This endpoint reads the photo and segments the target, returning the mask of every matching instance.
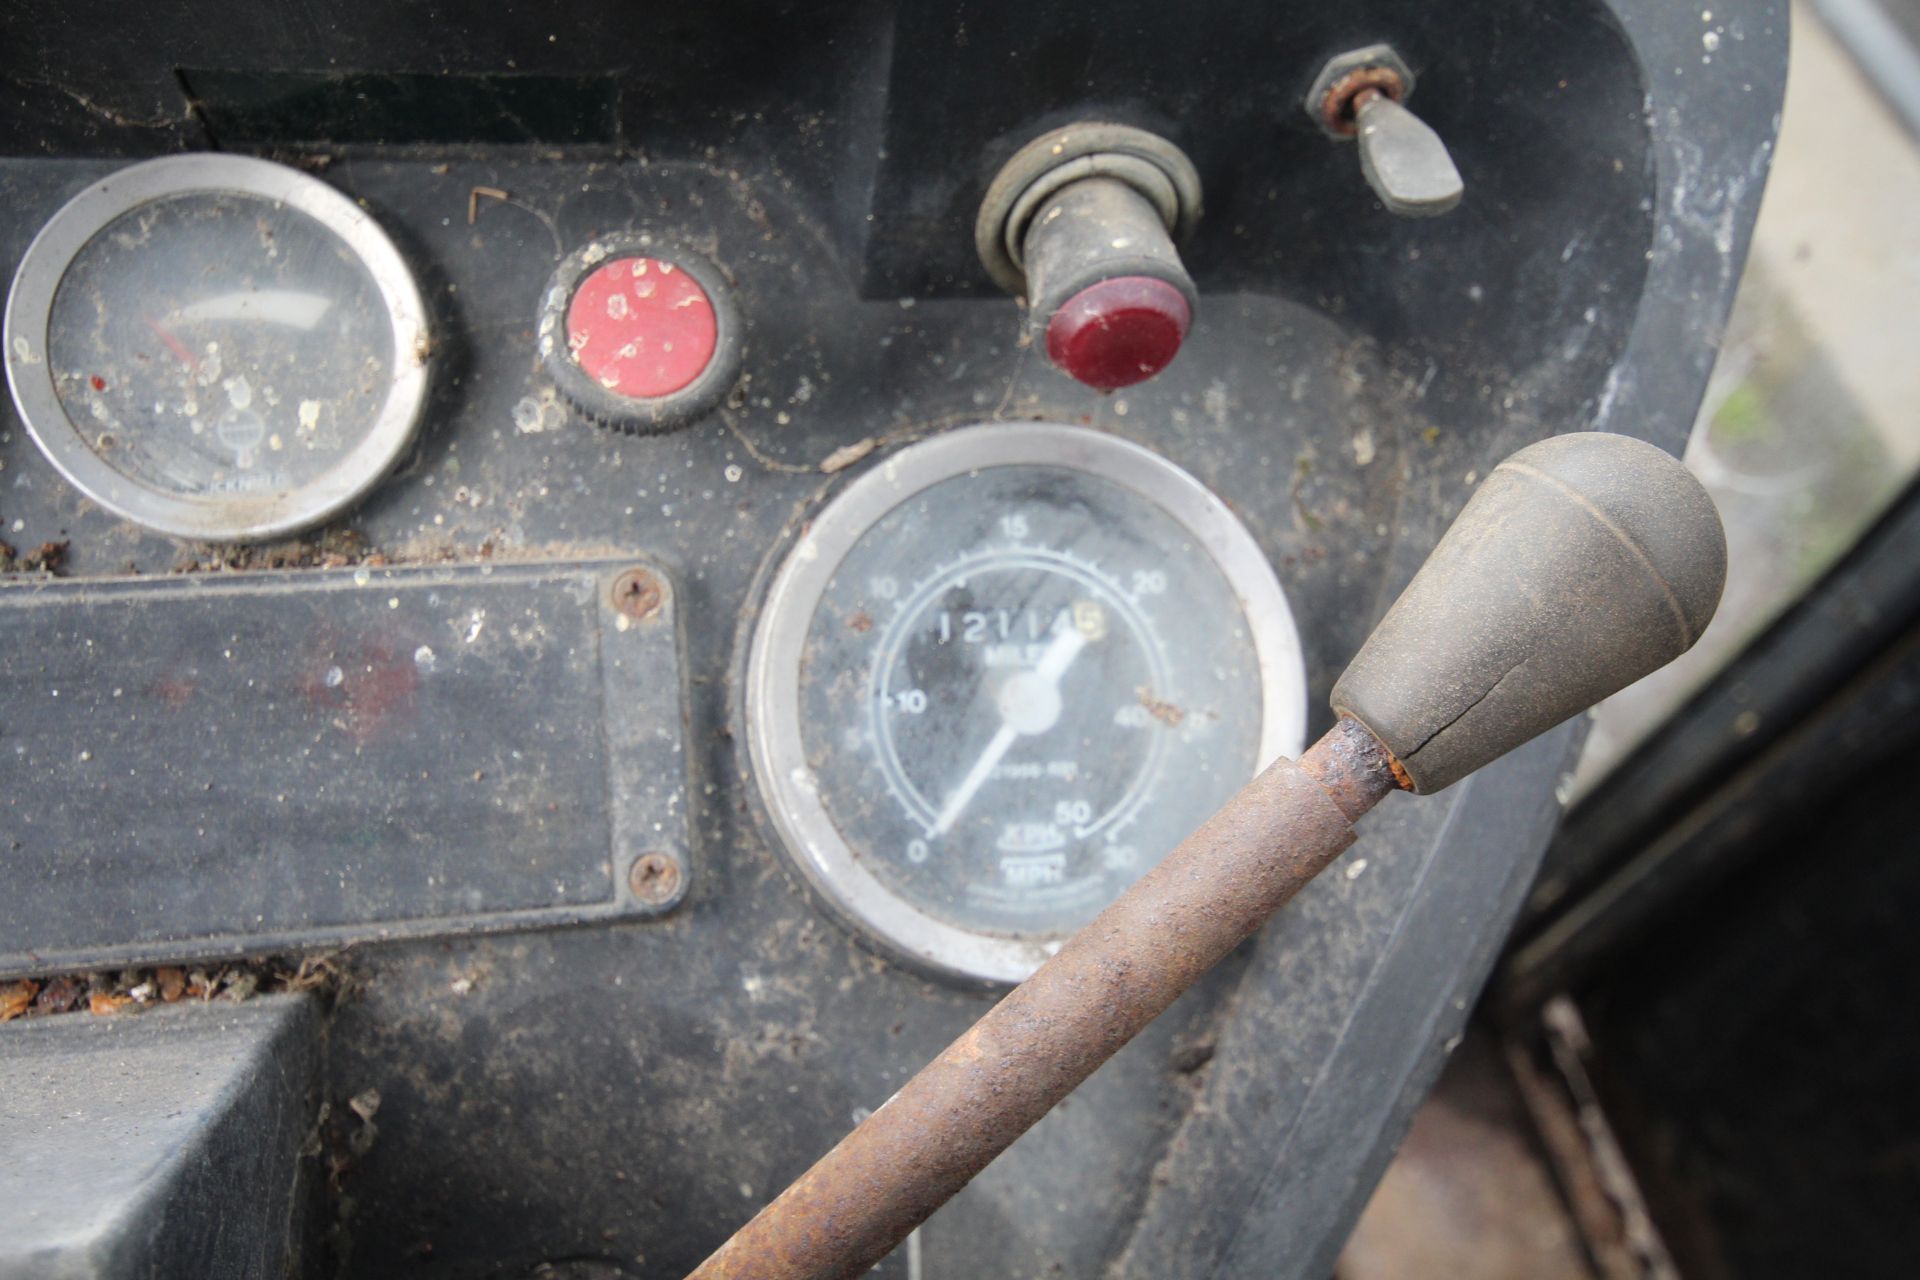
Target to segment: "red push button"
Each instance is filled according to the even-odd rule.
[[[568,306],[565,323],[566,338],[572,357],[590,378],[616,396],[649,400],[670,395],[691,385],[711,364],[720,332],[712,300],[694,277],[673,263],[652,257],[625,257],[606,261],[580,282]]]
[[[1055,365],[1074,379],[1101,390],[1113,390],[1150,379],[1167,367],[1177,354],[1191,323],[1191,307],[1178,288],[1165,281],[1144,275],[1106,279],[1079,291],[1062,304],[1049,321],[1046,333],[1047,355]]]

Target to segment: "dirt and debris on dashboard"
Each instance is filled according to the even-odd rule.
[[[330,569],[354,566],[380,567],[463,561],[467,559],[492,560],[501,551],[492,537],[477,544],[409,543],[398,548],[376,549],[356,529],[331,527],[316,535],[276,542],[256,544],[201,544],[187,549],[168,571],[174,574],[194,574],[306,568]]]
[[[1142,686],[1135,690],[1138,703],[1155,719],[1170,728],[1178,728],[1188,716],[1185,709],[1169,701],[1155,698],[1148,687]]]
[[[330,528],[318,536],[263,544],[198,546],[190,550],[171,570],[175,573],[194,573],[293,568],[337,568],[360,564],[383,565],[387,560],[382,554],[369,548],[361,534],[352,529]]]
[[[259,995],[307,991],[339,992],[347,983],[334,954],[297,958],[272,958],[220,965],[170,966],[65,974],[0,982],[0,1024],[17,1019],[73,1013],[106,1016],[137,1013],[147,1008],[186,1001],[243,1001]]]
[[[15,573],[40,573],[52,576],[61,576],[65,568],[69,544],[67,540],[47,541],[33,551],[21,554],[10,544],[0,540],[0,574]]]

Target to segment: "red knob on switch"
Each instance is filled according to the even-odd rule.
[[[654,434],[686,427],[721,401],[738,379],[743,347],[743,328],[731,287],[720,269],[701,255],[643,232],[618,232],[581,246],[560,263],[542,299],[537,330],[538,351],[555,389],[585,417],[598,424],[633,434]]]
[[[1189,331],[1199,296],[1175,245],[1191,233],[1201,213],[1200,179],[1192,163],[1174,143],[1137,127],[1112,123],[1082,122],[1054,130],[1028,143],[1007,160],[985,194],[975,224],[975,245],[988,272],[1004,288],[1027,299],[1027,338],[1041,343],[1056,369],[1086,385],[1105,392],[1153,379],[1173,361]]]
[[[1191,322],[1192,308],[1180,290],[1163,280],[1147,276],[1124,276],[1101,281],[1078,291],[1057,309],[1046,325],[1046,350],[1051,363],[1076,380],[1100,390],[1112,390],[1142,382],[1162,372],[1177,354]]]
[[[1150,379],[1171,364],[1189,330],[1197,296],[1158,208],[1135,188],[1116,178],[1097,176],[1069,183],[1040,207],[1025,232],[1023,259],[1030,326],[1056,368],[1086,385],[1106,392]]]
[[[565,330],[569,350],[582,369],[606,390],[634,399],[653,399],[681,391],[707,370],[718,344],[718,324],[712,300],[692,274],[668,259],[645,256],[607,260],[578,284],[566,309]]]

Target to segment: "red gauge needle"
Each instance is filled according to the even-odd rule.
[[[162,326],[151,318],[143,317],[144,322],[172,353],[193,372],[198,373],[199,362],[189,348]]]

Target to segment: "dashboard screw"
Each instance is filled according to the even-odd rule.
[[[644,854],[635,860],[630,869],[628,879],[630,889],[637,900],[646,905],[661,906],[673,901],[679,892],[682,880],[682,871],[679,861],[669,854],[655,852]]]
[[[625,615],[637,621],[648,621],[658,614],[666,597],[666,587],[652,571],[642,568],[635,568],[622,573],[615,581],[612,588],[612,600],[615,608]]]

